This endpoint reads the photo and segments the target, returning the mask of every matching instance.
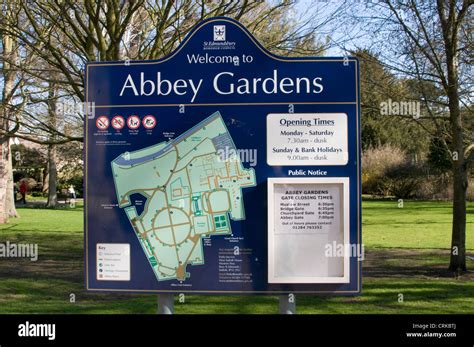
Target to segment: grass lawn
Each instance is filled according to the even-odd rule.
[[[385,201],[369,200],[363,202],[362,220],[363,224],[363,241],[366,246],[372,248],[404,248],[445,249],[450,248],[452,215],[450,202],[436,202],[404,201],[402,209],[398,207],[398,201]],[[467,248],[474,251],[474,236],[473,232],[474,220],[474,203],[469,203],[467,210]]]
[[[337,297],[297,296],[298,313],[474,313],[474,275],[472,271],[457,279],[449,276],[446,270],[449,259],[451,210],[448,202],[421,202],[405,201],[403,208],[398,208],[398,201],[378,201],[372,200],[363,202],[363,239],[366,249],[366,258],[364,262],[363,295],[356,297]],[[23,259],[0,259],[0,313],[156,313],[156,295],[134,295],[94,294],[85,292],[83,282],[83,207],[79,204],[73,209],[65,206],[57,210],[34,208],[19,208],[21,218],[11,220],[10,224],[0,226],[0,241],[39,243],[40,257],[36,263]],[[184,304],[176,302],[175,313],[278,313],[278,297],[263,296],[187,296]],[[470,203],[468,210],[467,243],[471,256],[474,252],[474,203]],[[75,293],[76,303],[70,303],[70,293]],[[468,259],[468,268],[474,268],[474,261]],[[403,303],[398,302],[399,294],[403,294]]]

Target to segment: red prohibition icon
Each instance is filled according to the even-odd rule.
[[[101,116],[96,119],[96,125],[99,130],[106,130],[109,126],[109,119],[105,116]]]
[[[125,125],[125,120],[122,116],[118,115],[112,118],[111,124],[113,128],[117,130],[121,130]]]
[[[140,125],[140,121],[139,117],[135,115],[132,115],[128,117],[127,122],[127,126],[131,129],[137,129]]]
[[[144,117],[142,121],[143,126],[147,129],[153,129],[156,125],[156,121],[155,117],[151,115],[148,115]]]

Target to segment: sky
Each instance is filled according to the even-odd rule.
[[[319,24],[326,20],[342,6],[346,3],[347,8],[354,11],[359,10],[370,1],[354,0],[345,1],[343,0],[298,0],[295,6],[296,14],[294,19],[303,24],[310,18],[313,26]],[[348,41],[349,35],[345,32],[348,27],[344,25],[340,25],[343,17],[339,15],[334,17],[330,24],[326,25],[318,31],[319,35],[324,38],[329,35],[334,44],[326,52],[325,56],[344,56],[344,49],[340,45],[342,42],[346,49],[350,50],[357,47],[366,46],[370,39],[364,34],[362,38],[362,27],[355,22],[350,28],[350,35],[356,37]],[[339,42],[339,46],[335,44]]]

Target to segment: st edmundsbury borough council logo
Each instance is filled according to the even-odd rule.
[[[214,41],[225,41],[226,39],[226,30],[225,25],[214,25],[214,29],[213,31],[214,33],[213,37]]]

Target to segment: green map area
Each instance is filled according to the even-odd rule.
[[[231,137],[219,112],[218,111],[175,139],[132,152],[125,152],[111,162],[119,208],[123,208],[159,281],[176,279],[183,281],[191,275],[186,271],[187,265],[203,265],[204,261],[202,238],[214,235],[226,235],[231,233],[229,218],[235,221],[245,219],[245,213],[241,189],[256,185],[255,173],[253,169],[245,169]],[[143,210],[139,215],[129,196],[140,193],[146,200]]]

